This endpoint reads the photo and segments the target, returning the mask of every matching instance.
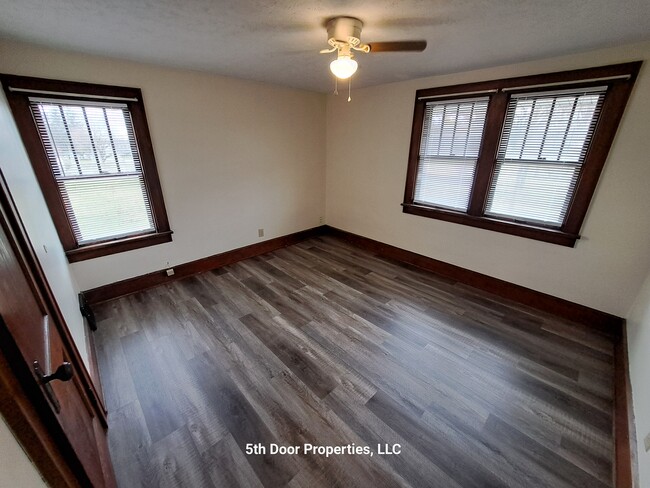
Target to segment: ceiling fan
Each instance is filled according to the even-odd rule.
[[[349,79],[357,70],[358,64],[354,59],[353,51],[358,51],[366,53],[387,52],[422,52],[426,47],[428,43],[424,40],[404,41],[361,43],[361,31],[364,23],[358,18],[343,16],[330,19],[326,25],[328,36],[328,43],[332,48],[320,50],[320,54],[337,52],[337,59],[331,62],[330,69],[337,79]]]

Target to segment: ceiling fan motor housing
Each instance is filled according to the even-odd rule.
[[[338,47],[342,44],[348,44],[354,47],[358,46],[360,42],[361,31],[364,23],[359,19],[351,17],[338,17],[333,19],[332,19],[327,23],[328,43],[334,47]]]

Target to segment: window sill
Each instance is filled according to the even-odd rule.
[[[162,232],[142,235],[90,245],[83,246],[78,248],[66,251],[66,255],[70,263],[77,262],[113,254],[155,245],[172,241],[172,231]]]
[[[475,216],[453,211],[413,204],[403,203],[402,205],[404,213],[446,221],[522,237],[574,248],[576,242],[581,236],[572,234],[558,230],[511,222],[488,217]]]

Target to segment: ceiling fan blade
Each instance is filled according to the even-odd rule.
[[[402,52],[406,51],[419,52],[424,51],[427,46],[427,41],[423,40],[419,41],[406,41],[384,42],[378,42],[368,43],[370,49],[370,53],[381,52]]]

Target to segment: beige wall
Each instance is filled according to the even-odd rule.
[[[161,68],[143,64],[48,50],[24,44],[0,42],[0,71],[15,74],[138,87],[142,90],[167,209],[174,236],[170,243],[73,264],[71,268],[82,290],[178,264],[260,241],[317,226],[324,215],[325,139],[325,95],[195,72]],[[265,228],[265,238],[258,238],[258,228]]]
[[[650,452],[645,452],[644,438],[650,434],[650,381],[648,381],[648,373],[650,369],[650,275],[649,273],[641,290],[628,316],[627,326],[628,330],[628,342],[629,360],[633,402],[635,416],[637,447],[637,456],[639,469],[640,487],[650,487]]]
[[[0,488],[36,488],[47,487],[46,483],[42,480],[41,476],[9,429],[5,422],[4,418],[0,415]]]
[[[573,249],[495,232],[401,213],[400,204],[403,200],[415,91],[424,88],[646,59],[650,56],[650,43],[559,58],[353,90],[351,103],[346,103],[346,97],[329,97],[327,109],[327,167],[326,178],[327,224],[536,290],[625,317],[650,266],[650,217],[650,163],[650,73],[645,65],[637,82],[581,233],[582,238]]]

